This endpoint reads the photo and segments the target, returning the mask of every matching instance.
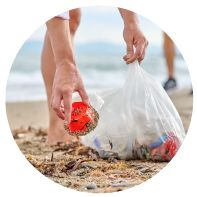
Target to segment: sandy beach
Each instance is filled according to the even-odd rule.
[[[32,126],[36,128],[40,128],[46,129],[48,124],[49,119],[47,106],[47,102],[45,101],[34,101],[32,102],[26,102],[10,103],[6,103],[6,107],[8,120],[11,130],[18,129],[21,127],[25,127]],[[191,89],[182,89],[170,95],[170,97],[180,115],[186,132],[187,132],[190,124],[192,114],[193,106],[193,95],[190,94]],[[73,101],[79,101],[80,97],[75,97],[77,98],[73,98]]]
[[[38,128],[47,129],[49,120],[49,116],[48,111],[47,101],[33,101],[31,102],[26,102],[6,103],[6,108],[8,120],[10,127],[11,131],[12,130],[18,129],[22,127],[26,128],[26,127],[30,126],[40,129]],[[81,100],[80,97],[75,97],[74,99],[73,97],[73,102],[79,101]]]
[[[47,136],[46,129],[48,124],[47,101],[39,101],[35,102],[6,103],[8,120],[15,140],[19,148],[31,165],[37,169],[42,174],[53,181],[63,186],[79,191],[97,193],[110,193],[124,190],[138,185],[150,179],[162,170],[169,162],[164,160],[157,162],[150,160],[152,159],[145,158],[138,160],[125,160],[115,155],[110,156],[104,159],[100,157],[96,150],[90,148],[85,146],[78,140],[71,141],[67,141],[63,143],[59,143],[55,146],[46,146],[45,142]],[[186,132],[188,131],[191,119],[193,106],[193,95],[190,94],[191,90],[189,89],[183,89],[170,95],[170,97],[178,111],[180,115]],[[79,97],[72,100],[75,101],[79,101]]]

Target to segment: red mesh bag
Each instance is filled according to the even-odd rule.
[[[89,133],[96,128],[97,124],[98,124],[99,116],[97,112],[92,106],[90,107],[89,107],[82,102],[74,102],[73,104],[72,102],[71,120],[70,124],[68,125],[66,125],[64,124],[65,131],[66,129],[70,135],[83,136]]]

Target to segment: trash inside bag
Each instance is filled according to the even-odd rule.
[[[139,66],[138,61],[136,61],[129,65],[128,73],[123,88],[98,92],[90,96],[90,101],[92,105],[99,114],[99,120],[98,125],[95,130],[85,136],[82,137],[82,140],[85,145],[97,150],[102,158],[109,156],[113,153],[118,154],[118,157],[126,159],[151,159],[155,161],[170,161],[178,151],[185,137],[185,133],[179,114],[165,91],[161,85]]]

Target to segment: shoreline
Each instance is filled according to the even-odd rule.
[[[10,128],[12,130],[18,129],[22,127],[27,128],[25,127],[31,126],[36,128],[37,129],[41,128],[43,129],[47,129],[49,120],[47,101],[41,100],[41,101],[11,102],[6,102],[6,108],[7,116]],[[174,104],[180,115],[186,132],[187,132],[190,124],[192,114],[193,106],[193,95],[190,94],[191,89],[187,88],[189,89],[182,89],[170,94],[169,96]],[[80,101],[80,97],[78,95],[77,97],[73,97],[73,102],[75,102]]]

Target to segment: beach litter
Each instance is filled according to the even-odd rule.
[[[78,191],[100,193],[104,193],[121,191],[142,183],[151,178],[167,165],[168,162],[158,162],[156,163],[148,159],[142,160],[134,160],[116,159],[115,163],[111,158],[117,157],[114,153],[114,157],[111,156],[106,159],[101,158],[96,150],[85,146],[79,140],[68,141],[49,147],[45,143],[47,133],[44,131],[26,130],[24,133],[25,137],[21,138],[16,138],[15,140],[20,149],[30,164],[46,177],[61,185]],[[93,189],[87,189],[86,185],[94,185],[97,187]],[[26,140],[31,140],[31,143],[26,143]],[[39,135],[42,138],[34,138]],[[146,170],[145,172],[141,172],[142,170]]]
[[[71,122],[69,126],[63,125],[70,135],[77,136],[76,140],[57,143],[57,145],[49,147],[45,145],[46,137],[46,132],[41,129],[33,129],[30,127],[27,129],[21,128],[20,131],[15,130],[13,133],[14,138],[20,149],[30,163],[42,174],[57,183],[70,188],[80,191],[99,193],[104,193],[120,191],[136,186],[148,180],[160,171],[175,156],[181,145],[185,136],[185,132],[179,115],[166,93],[158,82],[157,82],[142,69],[139,66],[136,60],[129,68],[128,74],[123,88],[109,91],[109,90],[96,93],[90,96],[91,108],[80,102],[76,102],[72,104]],[[82,135],[82,143],[78,138]]]
[[[159,83],[140,67],[137,60],[129,65],[127,76],[123,87],[121,88],[97,92],[89,96],[91,104],[99,115],[99,124],[92,132],[82,137],[83,144],[96,150],[101,158],[105,159],[114,158],[110,161],[112,162],[116,159],[139,159],[144,160],[149,159],[155,161],[170,161],[175,156],[181,145],[185,137],[185,131],[180,117],[177,111],[169,97],[163,88]]]
[[[70,135],[79,136],[83,136],[89,133],[95,129],[98,124],[99,116],[99,115],[95,109],[91,106],[89,107],[82,102],[74,102],[73,104],[72,102],[71,120],[70,124],[68,125],[66,125],[64,124],[65,131],[66,129]]]

